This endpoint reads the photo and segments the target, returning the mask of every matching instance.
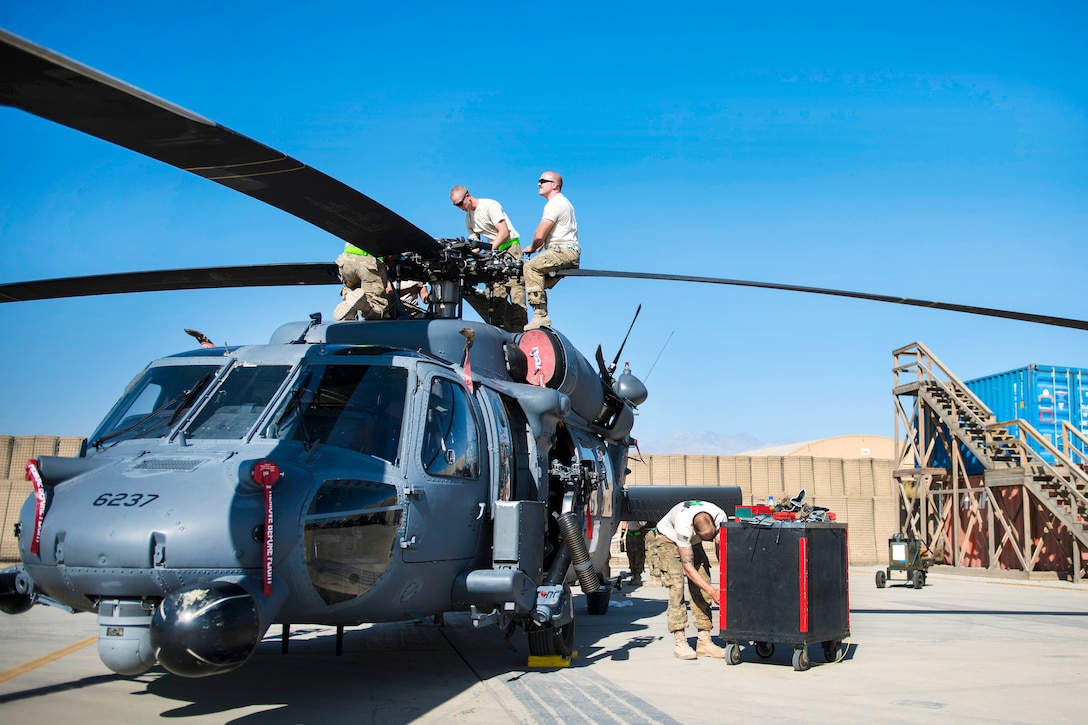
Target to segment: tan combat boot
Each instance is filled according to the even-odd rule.
[[[342,293],[343,301],[336,306],[334,310],[334,319],[338,321],[353,321],[357,319],[358,312],[361,310],[369,311],[370,307],[366,298],[364,290],[360,288],[350,289],[346,289]]]
[[[527,331],[547,326],[550,327],[552,323],[547,313],[547,309],[546,305],[531,305],[534,312],[533,319],[525,325],[524,330]]]
[[[698,635],[696,651],[697,656],[708,656],[712,658],[724,659],[725,655],[725,650],[712,642],[710,631],[699,631]]]
[[[529,305],[533,311],[533,318],[525,325],[524,330],[527,331],[541,327],[551,325],[551,321],[548,316],[547,301],[547,292],[535,290],[531,291],[527,291],[527,298]]]
[[[688,642],[685,631],[682,630],[674,632],[675,641],[674,656],[683,660],[695,660],[697,657],[696,651],[692,650]]]

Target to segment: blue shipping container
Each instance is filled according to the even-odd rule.
[[[1088,369],[1037,365],[1029,366],[968,381],[965,385],[992,410],[998,421],[1024,420],[1060,450],[1061,421],[1065,421],[1088,437]],[[1040,457],[1052,463],[1054,457],[1042,450],[1037,450]],[[1072,441],[1083,452],[1084,446],[1078,441]],[[1018,433],[1015,426],[1010,432]]]

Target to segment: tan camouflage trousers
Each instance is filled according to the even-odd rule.
[[[565,248],[545,248],[523,264],[523,277],[527,296],[530,306],[542,308],[545,315],[547,314],[547,294],[545,290],[551,288],[559,281],[559,277],[549,276],[549,273],[563,269],[578,268],[580,261],[580,252]]]
[[[355,320],[359,315],[364,319],[381,319],[388,308],[390,302],[385,292],[388,281],[387,269],[381,259],[373,256],[341,253],[336,261],[344,287],[341,292],[341,296],[344,301],[336,310],[334,317],[339,320]]]
[[[495,283],[488,288],[492,298],[491,303],[493,307],[492,323],[509,332],[522,332],[528,320],[525,288],[522,281],[519,277],[514,277],[504,281]],[[520,244],[515,244],[500,254],[508,255],[521,266],[523,263],[523,253]]]
[[[663,585],[669,588],[669,599],[667,613],[668,632],[684,631],[688,623],[688,612],[685,604],[684,589],[687,582],[691,605],[691,614],[698,631],[712,631],[712,598],[701,589],[689,581],[683,569],[678,546],[666,537],[656,532],[648,535],[646,543],[652,576],[656,566]],[[695,566],[704,575],[707,580],[711,580],[709,560],[701,543],[697,543],[693,548]]]

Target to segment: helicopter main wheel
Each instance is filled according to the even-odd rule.
[[[557,626],[549,624],[541,627],[535,627],[527,631],[530,655],[542,657],[560,656],[565,657],[571,657],[574,646],[575,623],[573,619],[565,625]]]

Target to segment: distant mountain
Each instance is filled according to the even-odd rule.
[[[701,455],[735,455],[742,452],[784,444],[790,441],[763,441],[748,433],[724,435],[708,431],[701,432],[678,432],[664,438],[647,441],[639,440],[639,450],[646,454],[678,454]]]

